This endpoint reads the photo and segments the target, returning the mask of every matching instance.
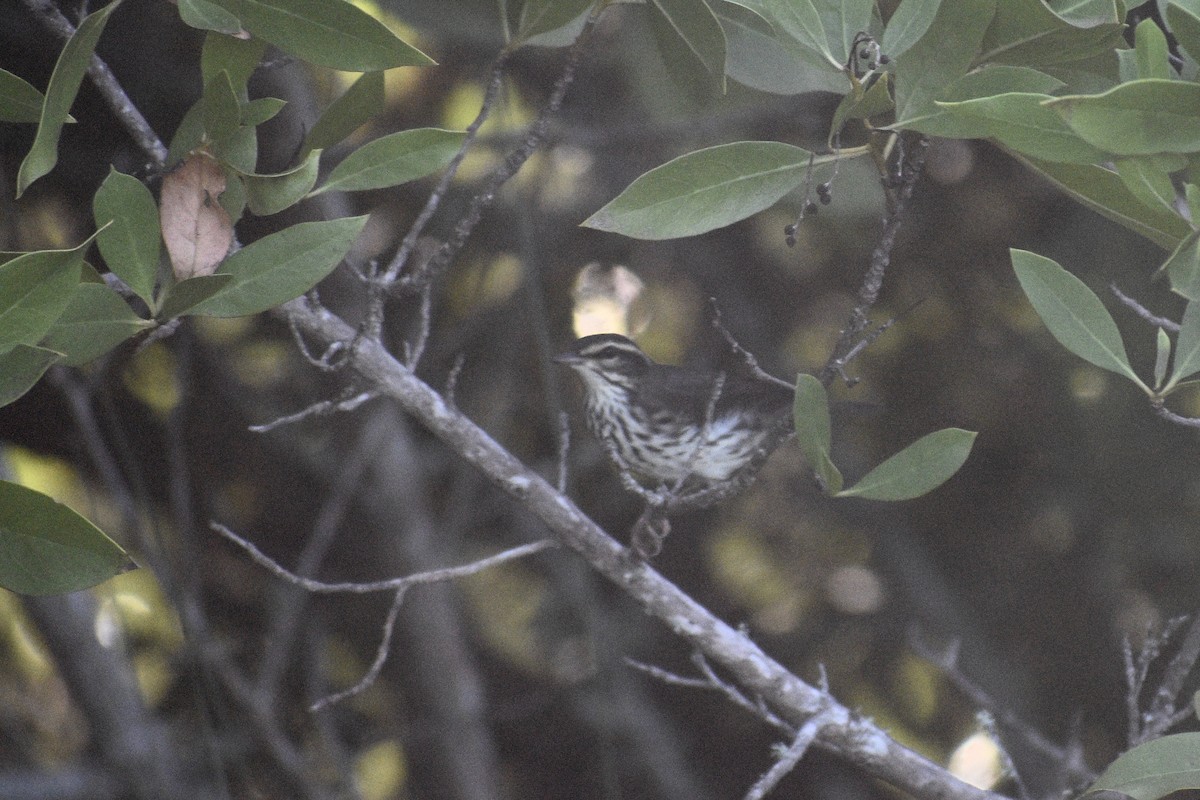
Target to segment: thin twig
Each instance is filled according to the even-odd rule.
[[[792,771],[807,751],[820,731],[829,722],[824,714],[817,714],[805,722],[797,732],[789,746],[781,751],[778,759],[772,766],[746,793],[745,800],[762,800],[786,775]]]
[[[918,137],[906,148],[901,148],[897,163],[899,184],[895,189],[879,240],[872,254],[871,262],[858,291],[857,303],[828,360],[818,376],[826,388],[839,376],[843,376],[852,351],[856,354],[862,350],[854,348],[862,333],[869,325],[868,313],[877,301],[895,242],[915,186],[923,169],[928,143],[924,137]]]
[[[502,186],[512,178],[544,140],[550,118],[558,113],[567,90],[573,81],[578,64],[593,31],[600,11],[600,3],[588,17],[580,33],[568,51],[565,63],[545,104],[519,144],[490,175],[482,189],[476,193],[455,226],[452,236],[433,255],[422,270],[408,274],[394,285],[404,289],[420,287],[432,280],[454,259],[481,218],[483,211],[489,207]],[[384,281],[399,273],[390,265]],[[496,61],[501,67],[506,57],[503,53]]]
[[[219,523],[210,522],[211,529],[244,549],[254,560],[277,576],[311,592],[326,594],[340,593],[361,594],[405,589],[411,586],[439,582],[476,574],[491,567],[557,546],[555,541],[547,539],[518,546],[464,565],[433,570],[381,581],[328,583],[297,575],[276,562],[250,542]]]
[[[1118,300],[1146,322],[1171,332],[1177,333],[1180,329],[1179,323],[1167,318],[1153,314],[1150,310],[1141,305],[1138,301],[1122,292],[1115,283],[1110,283],[1109,289]]]
[[[387,660],[397,617],[409,586],[397,587],[383,627],[383,634],[374,659],[369,669],[357,683],[346,690],[328,695],[314,702],[309,706],[309,710],[314,713],[326,707],[358,694],[373,685]]]
[[[261,424],[248,426],[248,430],[257,433],[265,433],[280,427],[302,421],[315,416],[326,416],[334,413],[353,411],[366,402],[378,396],[378,392],[369,391],[359,393],[351,397],[339,400],[330,400],[317,402],[298,412],[277,418],[269,422]]]

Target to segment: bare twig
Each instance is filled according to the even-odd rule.
[[[1109,289],[1120,302],[1130,309],[1139,317],[1149,323],[1168,331],[1177,333],[1180,329],[1179,323],[1167,318],[1154,314],[1142,305],[1138,301],[1122,292],[1115,283],[1110,283]]]
[[[257,562],[279,577],[314,593],[331,594],[337,593],[362,594],[386,591],[396,591],[416,585],[439,582],[476,574],[491,567],[557,546],[553,540],[543,540],[518,546],[468,564],[423,572],[407,576],[380,581],[328,583],[297,575],[276,562],[250,542],[219,523],[211,522],[209,528],[241,547]]]
[[[745,796],[746,800],[762,800],[786,775],[792,771],[811,746],[822,727],[829,723],[823,714],[818,713],[805,722],[796,733],[791,743],[780,751],[778,759],[772,766],[747,792]]]
[[[383,627],[383,634],[372,663],[368,670],[360,680],[348,689],[327,696],[316,701],[310,705],[309,710],[315,712],[360,693],[374,684],[387,660],[396,620],[409,586],[402,586],[397,588]]]
[[[845,377],[845,368],[853,354],[862,351],[854,346],[869,325],[868,313],[877,301],[895,242],[915,186],[923,169],[928,143],[924,137],[918,137],[906,148],[902,148],[897,160],[898,184],[895,188],[880,237],[872,255],[870,265],[859,288],[856,305],[849,320],[825,365],[817,376],[827,388],[839,376]]]
[[[363,404],[377,396],[376,392],[366,391],[344,399],[321,401],[313,404],[298,412],[280,417],[266,423],[248,426],[248,430],[255,433],[266,433],[281,427],[302,421],[314,416],[325,416],[335,413],[353,411]]]

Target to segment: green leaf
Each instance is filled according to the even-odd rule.
[[[425,66],[435,64],[433,60],[397,37],[383,24],[358,7],[342,0],[213,0],[216,4],[235,15],[247,31],[286,52],[310,63],[347,71],[364,72],[406,66]]]
[[[1163,386],[1166,375],[1171,349],[1171,342],[1170,338],[1162,328],[1157,328],[1156,343],[1155,378],[1154,387],[1157,391]]]
[[[34,345],[44,336],[65,309],[80,278],[83,256],[94,235],[76,248],[62,251],[39,251],[26,253],[0,266],[0,348],[18,343]]]
[[[889,73],[883,73],[867,90],[857,97],[855,92],[848,93],[842,99],[834,113],[827,142],[832,150],[835,136],[840,133],[846,122],[852,119],[867,119],[894,109],[890,88]]]
[[[91,14],[83,20],[61,52],[51,76],[33,145],[19,167],[17,179],[17,195],[18,199],[32,183],[52,170],[57,161],[57,148],[62,126],[65,122],[91,60],[97,42],[110,16],[120,4],[119,0]]]
[[[178,4],[181,20],[190,27],[226,34],[237,34],[242,30],[239,20],[232,14],[209,0],[178,0]]]
[[[383,108],[385,99],[385,84],[383,71],[364,73],[338,98],[323,112],[307,136],[301,151],[303,157],[313,150],[327,149],[343,140]]]
[[[1157,163],[1157,159],[1143,158],[1122,159],[1114,162],[1114,166],[1125,187],[1144,204],[1151,207],[1160,207],[1171,213],[1175,213],[1176,192],[1169,174]]]
[[[1166,21],[1169,28],[1181,47],[1194,59],[1200,60],[1200,6],[1192,2],[1183,3],[1178,0],[1169,0],[1166,9]]]
[[[1168,390],[1200,371],[1200,302],[1190,301],[1186,307],[1180,325],[1175,351],[1173,370],[1170,380],[1164,391]]]
[[[13,402],[26,393],[35,385],[49,367],[62,358],[61,354],[47,349],[18,344],[0,354],[0,407]]]
[[[1194,231],[1182,240],[1160,268],[1160,272],[1165,272],[1169,275],[1173,291],[1191,300],[1200,299],[1200,231]]]
[[[253,173],[256,167],[257,159],[257,136],[254,128],[239,125],[235,131],[228,136],[212,142],[211,152],[219,161],[232,167],[239,172],[246,174]]]
[[[831,52],[820,13],[812,0],[765,0],[763,8],[780,29],[803,47],[820,55],[825,65],[840,72],[844,63],[844,59],[840,59]]]
[[[277,213],[299,202],[313,187],[317,178],[319,157],[322,151],[316,150],[309,153],[300,164],[285,172],[274,175],[246,175],[245,184],[249,209],[258,216],[266,216]]]
[[[990,138],[1012,149],[1048,161],[1089,164],[1105,160],[1106,154],[1086,142],[1063,122],[1061,116],[1045,107],[1044,101],[1051,99],[1048,95],[1029,93],[1010,93],[961,102],[936,102],[937,107],[944,110],[953,118],[959,121],[974,123],[974,128],[969,134],[971,138]],[[914,128],[921,129],[919,122]]]
[[[1200,732],[1189,732],[1164,736],[1137,746],[1118,757],[1096,780],[1083,796],[1100,791],[1114,791],[1138,800],[1157,800],[1175,792],[1200,788]]]
[[[102,283],[83,282],[77,285],[66,308],[41,342],[42,347],[65,354],[64,365],[77,366],[88,362],[106,353],[138,332],[154,326],[153,322],[139,318],[117,292]]]
[[[250,101],[242,105],[240,111],[240,120],[242,125],[249,127],[256,127],[274,118],[286,105],[287,101],[277,98],[265,97]]]
[[[942,0],[902,0],[888,21],[880,45],[881,51],[893,59],[903,54],[925,35],[936,15]]]
[[[1132,370],[1116,324],[1097,296],[1080,280],[1051,259],[1024,250],[1010,249],[1013,266],[1023,290],[1040,317],[1055,338],[1072,353],[1097,366],[1128,378],[1145,391],[1151,392]]]
[[[37,123],[41,118],[44,97],[40,91],[19,77],[4,69],[0,69],[0,122],[23,123]]]
[[[933,101],[944,98],[944,92],[964,75],[975,60],[982,39],[996,8],[997,0],[957,0],[941,3],[927,32],[895,61],[896,128],[904,128],[914,120],[939,112]]]
[[[854,496],[866,499],[893,501],[912,499],[924,495],[942,484],[956,473],[970,454],[977,433],[955,428],[948,428],[928,434],[874,468],[855,485],[838,493],[840,497]]]
[[[169,145],[166,166],[170,168],[175,166],[191,152],[200,146],[204,139],[204,99],[202,96],[185,114],[175,132]]]
[[[149,304],[153,305],[153,295],[161,251],[161,241],[158,208],[150,191],[137,179],[112,169],[93,199],[94,218],[98,228],[113,222],[98,235],[98,246],[109,269],[124,281],[135,293]]]
[[[330,273],[340,262],[367,221],[367,215],[328,221],[301,223],[259,240],[228,257],[221,267],[222,273],[234,276],[232,282],[208,299],[191,308],[188,313],[220,317],[243,316],[262,312],[301,295]]]
[[[452,160],[465,138],[465,132],[426,128],[403,131],[378,138],[355,150],[333,169],[323,185],[311,194],[316,195],[330,190],[353,191],[383,188],[402,184],[425,176],[442,169]]]
[[[1127,82],[1099,95],[1073,95],[1048,101],[1047,105],[1062,115],[1069,126],[1084,139],[1098,148],[1119,156],[1165,153],[1188,153],[1200,150],[1200,84],[1183,81],[1149,79]]]
[[[1023,160],[1085,206],[1143,236],[1168,250],[1173,249],[1192,232],[1188,222],[1175,213],[1156,206],[1148,206],[1130,191],[1115,172],[1096,165],[1078,165],[1048,162],[1024,156]]]
[[[165,292],[156,318],[162,320],[168,320],[188,312],[200,303],[208,299],[227,286],[234,280],[233,275],[218,273],[209,275],[195,277],[174,283]]]
[[[843,483],[842,475],[830,458],[832,433],[828,400],[825,388],[815,376],[801,373],[797,378],[793,417],[798,443],[806,459],[818,477],[825,493],[834,494],[841,490]]]
[[[943,91],[941,100],[947,103],[962,102],[987,98],[1010,93],[1052,94],[1066,85],[1062,81],[1052,76],[1034,69],[1004,65],[988,65],[965,74]],[[932,113],[904,123],[905,128],[928,134],[953,138],[971,138],[977,135],[980,123],[978,119],[954,114],[941,105],[934,105]]]
[[[203,83],[206,87],[224,71],[228,74],[231,85],[238,100],[243,102],[248,99],[247,86],[249,79],[260,63],[266,46],[265,42],[254,38],[246,39],[211,31],[206,35],[201,56],[201,74]]]
[[[797,48],[792,49],[748,22],[741,15],[737,18],[723,13],[717,15],[726,39],[726,72],[728,77],[741,84],[757,90],[782,95],[793,95],[808,92],[821,91],[842,93],[849,88],[849,81],[843,74],[829,70],[813,51],[801,51]],[[812,59],[806,63],[805,55]]]
[[[703,149],[681,156],[651,170],[639,177],[619,195],[582,223],[586,227],[618,233],[634,238],[657,240],[696,235],[725,226],[750,216],[770,206],[803,182],[810,159],[809,151],[791,145],[774,142],[735,142]],[[829,163],[833,156],[815,158],[813,164]]]
[[[1169,49],[1166,37],[1157,24],[1151,19],[1147,18],[1137,25],[1134,37],[1137,69],[1137,77],[1141,79],[1172,79],[1174,74],[1169,62]]]
[[[537,36],[554,31],[573,22],[586,12],[593,4],[593,0],[526,0],[522,7],[517,32],[511,47],[518,46]]]
[[[240,128],[240,104],[228,72],[222,70],[205,85],[202,97],[205,134],[210,141],[217,141],[234,135]]]
[[[726,43],[723,30],[718,20],[706,3],[693,0],[651,0],[648,4],[652,29],[667,70],[673,81],[688,93],[700,99],[707,97],[714,89],[719,93],[725,93],[725,75]]]
[[[841,64],[846,64],[850,59],[850,49],[854,39],[860,32],[868,32],[872,28],[873,0],[812,0],[821,18],[830,53]]]
[[[1063,64],[1087,59],[1122,46],[1123,19],[1119,18],[1112,0],[1102,0],[1101,4],[1075,1],[1063,14],[1057,13],[1040,0],[1004,0],[997,4],[995,16],[983,40],[980,61],[985,61],[1034,67]]]
[[[43,494],[11,482],[0,481],[0,585],[14,592],[29,595],[61,594],[87,588],[134,567],[125,552],[92,523],[66,506]]]

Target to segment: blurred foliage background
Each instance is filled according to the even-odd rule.
[[[170,736],[196,749],[197,784],[240,797],[737,797],[770,764],[773,733],[717,695],[659,683],[623,663],[626,657],[689,673],[689,652],[566,552],[551,552],[450,585],[414,589],[402,610],[391,662],[369,693],[312,716],[306,704],[359,678],[374,656],[387,603],[378,597],[307,597],[283,585],[207,529],[210,518],[231,526],[278,560],[332,580],[372,580],[462,561],[541,536],[537,522],[383,401],[256,435],[247,429],[341,392],[346,376],[320,373],[302,360],[285,325],[268,317],[189,324],[144,350],[132,344],[79,371],[58,373],[0,415],[6,469],[97,521],[148,566],[94,590],[101,642],[125,642],[145,702]],[[1056,259],[1108,299],[1110,282],[1157,312],[1177,319],[1182,302],[1151,277],[1158,249],[1075,204],[986,142],[934,141],[874,317],[899,321],[851,366],[858,385],[837,395],[878,407],[835,419],[836,460],[852,478],[930,430],[951,426],[981,431],[972,458],[950,483],[920,500],[890,505],[823,498],[794,446],[784,445],[752,488],[722,508],[678,518],[656,567],[808,680],[825,671],[834,694],[939,761],[977,730],[973,705],[911,647],[911,638],[961,643],[960,670],[1054,741],[1079,740],[1093,768],[1122,749],[1125,712],[1120,643],[1197,606],[1197,455],[1193,435],[1154,417],[1131,387],[1069,355],[1044,330],[1018,289],[1006,250],[1019,246]],[[624,539],[640,510],[579,422],[577,388],[547,361],[573,338],[573,298],[584,267],[623,265],[644,284],[635,305],[640,344],[659,361],[713,364],[725,351],[710,324],[709,297],[738,341],[781,378],[820,368],[837,336],[881,227],[882,195],[874,170],[856,161],[839,170],[831,204],[803,221],[790,249],[782,231],[800,210],[795,200],[715,233],[673,242],[634,241],[577,226],[642,172],[688,150],[738,139],[770,139],[821,149],[833,108],[832,95],[775,96],[730,84],[726,97],[693,97],[673,85],[635,5],[606,14],[543,151],[508,185],[432,297],[433,328],[420,376],[442,387],[461,358],[454,394],[458,406],[527,463],[555,475],[560,410],[571,411],[570,494],[613,535]],[[374,8],[440,65],[389,72],[387,109],[353,141],[415,126],[464,127],[477,111],[489,65],[503,43],[492,0],[403,0]],[[157,183],[86,81],[53,174],[13,202],[12,182],[33,126],[0,125],[0,250],[71,246],[91,231],[90,199],[111,165]],[[19,599],[0,596],[0,777],[68,772],[94,756],[96,741]],[[98,47],[159,135],[168,136],[199,92],[200,33],[183,26],[170,3],[126,0]],[[528,47],[513,57],[497,112],[429,233],[446,235],[487,167],[516,143],[562,66],[563,51]],[[255,74],[251,93],[290,101],[260,138],[260,172],[286,166],[315,117],[352,77],[281,61]],[[389,257],[433,185],[428,180],[397,189],[313,200],[277,218],[245,220],[242,242],[301,219],[371,213],[356,258]],[[44,87],[58,47],[16,0],[0,0],[0,66]],[[868,796],[887,793],[821,753],[811,753],[775,796]],[[321,285],[321,300],[352,320],[362,307],[362,285],[345,269]],[[255,676],[283,745],[266,747],[234,677]],[[1153,330],[1114,307],[1135,364],[1151,365]],[[397,349],[411,331],[417,303],[395,302],[387,320]],[[1013,744],[1027,782],[1054,773],[1052,760]]]

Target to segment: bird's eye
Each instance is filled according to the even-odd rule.
[[[613,345],[609,345],[604,347],[596,354],[597,358],[606,360],[620,357],[621,349]]]

